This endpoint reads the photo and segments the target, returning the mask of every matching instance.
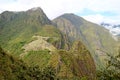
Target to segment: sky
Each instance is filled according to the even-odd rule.
[[[34,7],[41,7],[46,14],[50,19],[53,19],[65,13],[73,13],[84,18],[89,21],[96,23],[98,23],[98,24],[102,22],[110,23],[115,24],[120,24],[120,0],[0,0],[0,13],[2,13],[2,12],[7,10],[10,11],[24,11]]]

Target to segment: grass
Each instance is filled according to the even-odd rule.
[[[33,66],[37,65],[41,68],[43,68],[47,66],[48,62],[50,59],[51,55],[49,51],[50,50],[42,50],[40,51],[32,51],[28,52],[28,55],[24,56],[23,60],[31,66]]]

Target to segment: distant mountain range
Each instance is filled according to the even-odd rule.
[[[105,28],[109,30],[109,32],[113,35],[115,39],[119,38],[120,36],[120,24],[115,25],[117,24],[104,23],[104,22],[99,25],[106,27]],[[117,38],[115,38],[115,37],[116,37]]]

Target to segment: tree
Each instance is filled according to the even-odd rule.
[[[47,68],[46,66],[43,70],[42,75],[42,79],[45,80],[55,80],[56,77],[55,70],[53,67],[49,66]]]
[[[114,56],[107,54],[109,58],[108,58],[107,62],[108,64],[106,68],[104,70],[98,71],[97,75],[98,75],[99,80],[119,80],[120,78],[120,49],[119,47],[118,54],[117,56]]]

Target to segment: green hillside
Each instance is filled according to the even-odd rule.
[[[80,40],[72,42],[70,37],[66,34],[62,34],[63,32],[56,28],[56,27],[52,21],[50,21],[44,13],[42,9],[38,8],[36,9],[31,9],[27,11],[19,12],[14,12],[6,11],[1,14],[0,15],[0,44],[4,50],[14,56],[16,56],[21,59],[27,64],[25,65],[32,66],[30,67],[38,66],[37,68],[33,69],[35,72],[33,70],[33,74],[37,74],[37,70],[39,74],[39,69],[41,69],[40,73],[42,72],[46,74],[41,74],[44,76],[38,75],[34,75],[30,74],[30,75],[38,77],[38,80],[41,78],[43,78],[43,80],[54,80],[53,79],[49,79],[49,74],[51,78],[51,71],[55,73],[56,77],[60,78],[61,79],[68,79],[73,80],[73,79],[77,80],[82,79],[89,79],[96,80],[96,71],[95,73],[96,68],[94,62],[94,61],[91,56],[90,53]],[[53,67],[54,68],[50,69],[49,71],[49,66]],[[27,70],[28,72],[32,70]],[[35,79],[29,78],[33,80]],[[16,77],[16,74],[12,74],[15,75]],[[25,78],[27,75],[26,73]],[[55,72],[54,70],[54,69],[55,67]],[[17,76],[15,79],[17,78],[18,80]],[[11,71],[10,74],[12,73]],[[47,76],[48,78],[45,77]]]
[[[76,41],[73,46],[73,47],[74,48],[69,51],[63,50],[59,50],[55,51],[51,54],[48,53],[51,53],[47,50],[39,51],[31,51],[27,54],[29,55],[24,56],[23,59],[28,65],[33,66],[37,65],[41,68],[43,68],[50,65],[54,68],[55,68],[56,74],[59,79],[68,79],[72,80],[75,79],[79,80],[83,78],[87,80],[96,80],[96,68],[94,62],[94,61],[91,56],[90,53],[80,41]]]
[[[101,51],[105,51],[112,54],[112,55],[116,55],[111,53],[113,53],[116,52],[118,45],[119,42],[117,42],[113,39],[111,33],[110,35],[109,31],[102,27],[98,25],[87,21],[80,17],[73,14],[65,14],[61,16],[60,16],[52,21],[56,24],[56,27],[71,40],[69,41],[72,42],[73,42],[77,40],[80,40],[84,43],[91,53],[92,57],[93,57],[96,63],[97,68],[102,67],[106,64],[103,64],[105,60],[104,59],[106,58],[106,54],[103,52]]]
[[[38,66],[29,66],[26,64],[21,60],[17,59],[17,57],[14,57],[7,53],[0,47],[0,80],[53,80],[57,79],[56,72],[55,74],[55,69],[53,67],[49,66],[45,67],[41,70]]]
[[[61,34],[60,34],[59,30],[57,30],[53,25],[52,27],[51,22],[46,16],[40,8],[39,9],[35,11],[31,11],[33,10],[31,9],[25,12],[15,12],[17,13],[13,12],[4,12],[1,14],[0,15],[0,44],[4,44],[1,46],[6,49],[8,51],[15,54],[21,54],[23,52],[22,47],[27,43],[31,42],[33,40],[32,38],[33,36],[37,36],[50,37],[52,41],[50,42],[52,43],[56,42],[56,43],[60,41]],[[57,39],[58,40],[54,40],[54,38],[52,37],[56,37]]]
[[[24,79],[25,77],[29,79],[30,79],[30,76],[28,74],[24,75],[27,71],[27,67],[26,64],[25,64],[21,61],[15,58],[14,57],[7,54],[0,48],[0,80],[20,80],[20,77],[22,80],[22,76]]]

